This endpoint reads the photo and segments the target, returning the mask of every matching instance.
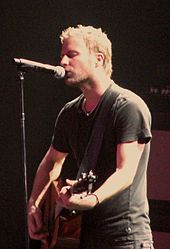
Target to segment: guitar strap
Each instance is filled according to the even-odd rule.
[[[109,121],[110,116],[109,114],[112,108],[112,112],[115,112],[116,108],[117,101],[116,100],[119,94],[120,94],[113,86],[113,82],[105,92],[100,101],[95,114],[97,116],[91,133],[89,141],[85,150],[85,152],[81,163],[77,174],[77,179],[79,179],[81,175],[81,173],[88,173],[89,171],[94,169],[97,163],[97,160],[101,147],[105,130]],[[118,86],[115,84],[114,82],[114,86]]]

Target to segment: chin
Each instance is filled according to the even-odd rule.
[[[71,78],[69,78],[65,79],[65,81],[66,85],[71,86],[77,85],[77,84],[75,80]]]
[[[81,79],[77,80],[73,78],[66,78],[65,81],[66,85],[70,86],[79,87],[79,88],[88,81],[86,80],[88,79]]]

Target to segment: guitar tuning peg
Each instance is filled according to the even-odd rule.
[[[84,179],[87,177],[87,173],[81,173],[81,178]]]
[[[93,171],[91,170],[90,169],[89,175],[93,175]]]

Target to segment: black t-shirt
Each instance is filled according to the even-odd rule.
[[[93,190],[98,188],[109,176],[115,172],[116,168],[116,148],[117,144],[132,141],[137,141],[140,143],[146,143],[145,148],[140,160],[134,180],[131,186],[127,188],[122,192],[116,195],[89,211],[84,211],[82,226],[82,231],[88,231],[87,237],[90,233],[94,236],[102,238],[107,237],[114,240],[141,239],[151,239],[151,234],[148,213],[148,204],[146,194],[146,172],[149,154],[151,134],[150,130],[151,122],[151,115],[146,105],[142,99],[131,91],[122,88],[114,83],[111,88],[119,93],[116,102],[116,109],[112,107],[109,113],[110,117],[105,126],[104,136],[101,148],[95,169],[95,173],[98,178]],[[64,152],[69,152],[75,159],[78,168],[80,164],[92,130],[97,114],[101,107],[103,98],[107,95],[107,89],[97,107],[88,117],[81,109],[81,104],[83,100],[83,95],[72,101],[66,104],[59,114],[56,122],[52,144],[55,149]]]

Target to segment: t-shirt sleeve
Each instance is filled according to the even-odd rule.
[[[68,136],[68,132],[66,128],[67,126],[68,120],[69,120],[67,116],[67,111],[64,107],[60,112],[56,120],[53,134],[51,143],[53,147],[57,150],[61,151],[62,152],[68,153],[70,148],[69,149]]]
[[[125,100],[120,104],[119,105],[116,116],[116,123],[115,121],[116,127],[116,138],[117,144],[120,143],[133,141],[137,141],[140,143],[148,143],[152,137],[151,132],[151,116],[148,108],[144,102],[142,100],[138,102],[130,101]]]

